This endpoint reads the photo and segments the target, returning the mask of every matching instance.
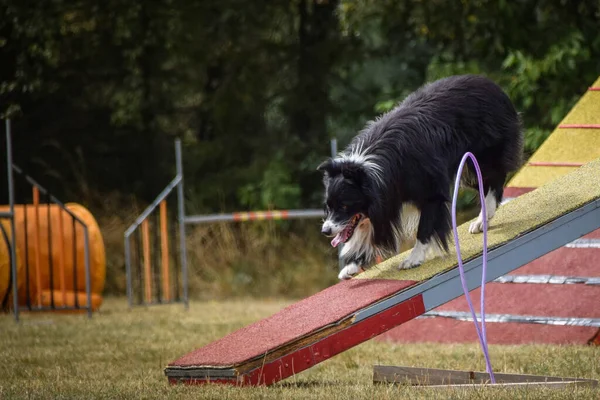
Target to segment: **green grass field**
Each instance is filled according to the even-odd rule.
[[[128,310],[124,299],[107,299],[101,310],[90,320],[81,315],[24,315],[21,324],[16,324],[9,315],[0,316],[0,398],[94,399],[264,399],[368,399],[467,398],[490,399],[507,398],[600,399],[600,389],[585,388],[562,390],[541,389],[497,390],[483,389],[476,391],[445,390],[441,392],[388,385],[372,385],[372,364],[382,364],[485,371],[484,361],[478,345],[396,345],[372,340],[298,375],[271,387],[251,388],[238,388],[226,386],[169,386],[163,372],[167,363],[192,350],[256,320],[267,316],[290,304],[292,300],[240,300],[220,302],[192,302],[189,312],[184,311],[182,306],[166,306]],[[494,371],[600,379],[600,348],[584,346],[490,346]]]

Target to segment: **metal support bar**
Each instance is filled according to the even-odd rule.
[[[25,180],[30,184],[35,187],[39,190],[40,194],[48,195],[51,202],[54,203],[62,208],[64,212],[65,212],[75,220],[84,226],[87,226],[85,222],[81,219],[74,213],[66,207],[67,206],[49,192],[45,187],[40,184],[31,177],[23,172],[23,170],[15,164],[12,164],[12,169],[19,174],[24,176]]]
[[[50,196],[51,201],[61,207],[63,210],[65,212],[74,219],[82,225],[86,227],[87,227],[87,224],[82,220],[74,213],[66,207],[66,205],[59,200],[55,197],[55,196],[51,195]]]
[[[165,187],[157,197],[142,213],[126,231],[125,236],[127,239],[133,232],[151,213],[160,203],[161,201],[165,199],[174,188],[180,183],[182,179],[182,175],[178,173],[176,177]]]
[[[600,249],[600,239],[590,238],[582,238],[574,241],[565,245],[564,247],[569,248],[589,248]]]
[[[519,284],[523,283],[530,284],[564,284],[568,285],[573,284],[596,285],[600,285],[600,277],[567,276],[555,275],[504,275],[494,280],[493,282],[507,284]]]
[[[557,317],[547,316],[516,315],[506,314],[490,314],[486,313],[485,318],[487,323],[524,323],[563,326],[600,327],[600,318]],[[430,311],[416,318],[420,319],[437,317],[448,318],[463,321],[474,321],[470,312],[452,311]],[[481,320],[481,314],[476,313],[478,320]]]
[[[14,217],[14,208],[15,204],[14,195],[14,187],[12,163],[12,148],[11,123],[9,119],[7,119],[5,124],[6,128],[7,163],[7,173],[8,189],[10,217],[11,241],[12,242],[10,247],[11,257],[12,284],[13,296],[13,304],[15,320],[19,322],[18,286],[16,250],[16,245],[17,245],[15,224]]]
[[[46,188],[45,188],[35,180],[31,177],[23,172],[23,171],[20,167],[15,164],[11,164],[14,171],[21,175],[24,175],[26,181],[33,186],[38,188],[41,194],[45,195],[49,193],[48,192]]]
[[[491,281],[512,271],[600,227],[600,198],[528,233],[522,235],[495,249],[488,252],[487,282]],[[458,268],[453,268],[374,305],[358,312],[354,321],[358,322],[420,294],[422,294],[426,312],[431,310],[463,294],[460,279]],[[482,256],[479,256],[464,264],[465,275],[469,291],[481,286]]]
[[[0,212],[0,218],[11,218],[13,217],[13,213],[11,212]]]
[[[177,176],[179,179],[177,186],[178,213],[180,244],[180,256],[183,290],[183,300],[186,310],[189,309],[188,284],[188,275],[187,262],[185,225],[186,221],[184,200],[183,171],[182,159],[181,140],[177,138],[175,145],[176,166],[177,170]]]

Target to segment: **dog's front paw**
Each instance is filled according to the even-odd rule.
[[[430,242],[424,243],[418,240],[417,241],[411,252],[407,258],[399,265],[399,269],[409,269],[417,267],[421,265],[425,260],[427,254],[431,246],[429,243]]]
[[[399,267],[397,268],[402,269],[410,269],[415,268],[421,265],[422,263],[423,262],[416,260],[412,260],[409,256],[409,258],[400,263]]]
[[[362,268],[358,265],[356,263],[352,263],[347,265],[339,272],[338,278],[341,280],[346,280],[352,278],[352,277],[360,272]]]
[[[469,233],[473,234],[477,234],[478,233],[483,232],[483,220],[482,220],[479,218],[477,218],[477,220],[471,223],[469,227]]]

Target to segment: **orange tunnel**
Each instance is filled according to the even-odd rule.
[[[77,222],[73,226],[73,218],[56,204],[15,205],[15,228],[17,239],[17,261],[18,299],[20,307],[27,306],[28,302],[33,307],[50,307],[53,303],[55,307],[72,307],[76,305],[83,308],[88,306],[85,285],[84,230],[81,224]],[[104,288],[106,275],[105,249],[99,226],[90,212],[84,207],[75,203],[68,203],[65,207],[87,225],[89,238],[91,295],[92,309],[97,310],[102,303],[102,293]],[[4,239],[0,234],[0,301],[12,309],[13,299],[10,280],[10,255]],[[10,223],[6,219],[1,221],[2,226],[10,239]],[[9,211],[9,206],[0,206],[0,211]]]

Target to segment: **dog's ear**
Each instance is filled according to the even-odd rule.
[[[323,162],[317,167],[317,171],[321,172],[326,173],[331,176],[334,175],[335,170],[338,169],[335,164],[332,158],[329,158]]]
[[[350,163],[346,163],[342,165],[341,171],[345,179],[350,180],[360,185],[362,183],[365,176],[365,172],[363,168],[360,164]]]

